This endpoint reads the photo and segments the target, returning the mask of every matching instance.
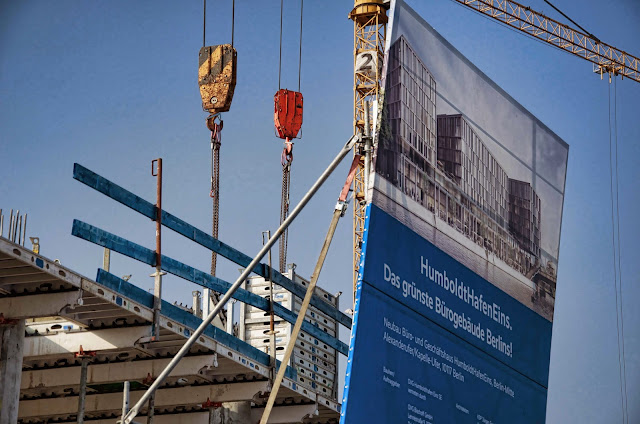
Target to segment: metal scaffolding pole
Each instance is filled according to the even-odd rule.
[[[79,390],[78,403],[77,424],[83,424],[84,422],[85,403],[86,399],[87,379],[87,374],[88,366],[90,359],[86,356],[82,358],[81,364],[80,385]]]
[[[130,394],[130,382],[128,381],[124,381],[123,390],[123,395],[122,414],[123,420],[126,415],[129,410]]]
[[[222,308],[231,298],[234,293],[247,278],[254,268],[277,241],[280,237],[315,194],[343,159],[351,150],[360,137],[357,135],[353,135],[340,151],[327,168],[316,181],[287,218],[244,270],[235,282],[220,300],[213,310],[192,334],[171,361],[128,413],[122,417],[122,424],[131,424],[143,406],[171,372],[182,358],[202,334]]]
[[[155,412],[155,393],[153,393],[149,399],[148,405],[147,420],[147,424],[153,424]]]
[[[157,176],[157,191],[156,214],[156,260],[155,273],[151,274],[154,278],[154,285],[153,332],[152,336],[155,341],[159,341],[160,331],[160,326],[159,319],[161,311],[162,299],[162,276],[166,274],[161,270],[161,235],[162,225],[161,221],[162,215],[162,157],[152,161],[152,176]]]

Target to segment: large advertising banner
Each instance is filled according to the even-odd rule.
[[[377,106],[373,170],[368,181],[368,208],[341,423],[541,423],[545,422],[549,362],[568,145],[481,72],[401,0],[391,3],[383,69],[383,92]]]

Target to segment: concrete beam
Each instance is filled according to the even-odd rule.
[[[0,298],[0,310],[4,314],[5,318],[16,319],[39,318],[44,317],[59,316],[60,312],[66,307],[76,305],[79,295],[78,291],[71,292],[62,292],[32,295],[27,296],[9,297]]]
[[[158,415],[154,415],[153,420],[153,424],[210,424],[209,419],[209,411],[203,411],[201,412],[197,412],[177,414]],[[86,424],[114,424],[117,420],[113,418],[107,419],[86,421]],[[143,423],[147,423],[147,416],[141,414],[135,418],[134,422]],[[72,420],[70,421],[64,421],[59,424],[77,424],[77,420]]]
[[[258,381],[254,382],[248,382],[199,386],[189,386],[157,390],[155,398],[155,409],[201,404],[209,399],[213,402],[226,402],[249,401],[259,392],[266,392],[268,388],[268,381]],[[23,419],[37,417],[50,417],[71,415],[77,412],[78,396],[69,396],[67,397],[38,399],[34,400],[23,400],[20,404],[18,418]],[[105,394],[87,395],[85,406],[85,414],[91,414],[99,412],[122,411],[122,393],[107,393]],[[130,404],[136,403],[142,396],[144,390],[130,392]]]
[[[315,405],[296,405],[292,406],[275,406],[270,416],[269,424],[288,424],[301,422],[307,414],[313,414],[315,411]],[[208,411],[201,412],[164,415],[154,415],[154,424],[210,424]],[[253,408],[251,412],[251,422],[258,422],[262,415],[264,408]],[[114,424],[114,418],[102,420],[90,421],[90,424]],[[146,415],[139,415],[135,420],[141,423],[146,423]],[[63,424],[75,424],[77,421],[68,421]],[[336,412],[336,419],[339,417]]]
[[[124,362],[100,364],[89,364],[87,375],[87,385],[122,382],[126,380],[141,381],[149,375],[155,379],[169,362],[171,358],[162,358]],[[56,387],[79,386],[81,366],[45,369],[22,371],[21,390],[31,390],[45,387],[50,388]],[[200,372],[213,366],[215,360],[214,355],[200,355],[198,356],[187,356],[178,364],[171,374],[171,377],[181,377],[198,376],[208,380],[207,374]]]
[[[82,345],[84,351],[98,351],[107,350],[130,349],[135,347],[135,343],[141,338],[151,335],[151,327],[147,325],[143,326],[117,328],[87,331],[59,332],[55,334],[32,336],[24,338],[24,357],[31,359],[34,357],[49,356],[55,356],[74,353],[79,351],[79,346]]]
[[[35,274],[18,276],[10,277],[0,277],[1,282],[6,285],[27,284],[40,283],[49,282],[53,282],[58,281],[58,278],[42,271],[41,273]]]
[[[315,404],[308,405],[276,406],[275,406],[269,416],[268,424],[286,424],[302,422],[304,418],[313,416],[317,414],[317,408]],[[265,409],[263,408],[254,408],[251,410],[252,422],[259,422]]]
[[[17,422],[21,379],[21,373],[23,357],[23,345],[25,329],[25,322],[22,320],[14,325],[0,325],[0,423],[13,423]]]

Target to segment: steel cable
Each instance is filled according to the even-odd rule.
[[[278,90],[280,90],[281,86],[281,78],[282,56],[282,45],[283,23],[283,0],[281,0],[280,11],[280,29],[279,50],[279,58],[278,79]]]
[[[618,353],[619,369],[620,385],[621,401],[622,423],[624,424],[626,415],[625,410],[625,400],[623,386],[623,380],[620,335],[620,310],[618,298],[618,283],[616,237],[614,193],[613,158],[613,145],[612,136],[611,113],[611,84],[609,84],[608,99],[608,113],[609,135],[609,158],[611,205],[612,239],[614,274],[614,286],[616,310],[616,323],[617,333]]]
[[[219,204],[220,182],[220,163],[219,158],[221,143],[221,136],[219,127],[216,123],[216,130],[212,131],[211,138],[211,187],[210,196],[212,199],[212,236],[217,239],[219,232]],[[216,276],[217,253],[212,251],[211,258],[211,275]]]
[[[207,46],[206,45],[206,0],[203,0],[203,47]]]
[[[288,217],[290,201],[289,202],[290,184],[290,176],[291,162],[290,161],[283,163],[282,189],[281,200],[280,223],[281,225]],[[282,274],[286,272],[288,239],[288,229],[286,229],[279,240],[279,270]]]
[[[224,123],[220,119],[220,123],[213,123],[213,129],[211,132],[211,183],[210,196],[212,199],[212,237],[218,239],[219,229],[219,220],[220,210],[219,206],[220,190],[220,159],[221,137],[221,131]],[[217,252],[211,251],[211,265],[210,272],[212,276],[216,276],[217,264]],[[220,294],[210,290],[210,297],[216,305],[220,299]],[[225,310],[222,310],[219,316],[225,326],[227,317]],[[202,302],[210,302],[210,299],[206,298]]]
[[[235,14],[235,0],[232,0],[232,20],[231,39],[231,45],[233,48],[234,44],[234,40]]]
[[[300,92],[301,88],[301,66],[302,46],[302,42],[303,20],[303,6],[304,0],[301,0],[300,19],[300,27],[299,48],[299,57],[298,88],[298,92]]]
[[[618,253],[617,258],[618,275],[619,283],[618,287],[620,300],[620,324],[621,340],[622,356],[623,380],[626,420],[627,424],[629,421],[628,404],[626,364],[624,326],[624,313],[622,287],[621,253],[620,238],[619,194],[619,184],[618,161],[618,142],[617,119],[617,79],[614,79],[614,130],[615,152],[615,187],[616,209],[616,222],[617,244]]]

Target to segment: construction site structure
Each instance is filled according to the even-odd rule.
[[[163,301],[159,291],[152,294],[105,270],[99,270],[94,281],[23,246],[25,234],[12,228],[9,239],[0,236],[0,370],[0,423],[81,423],[106,424],[126,415],[129,404],[150,395],[144,408],[134,411],[154,423],[208,423],[225,414],[243,422],[257,422],[262,415],[267,393],[271,392],[276,360],[283,345],[299,347],[288,364],[269,423],[336,423],[341,409],[336,400],[337,353],[346,354],[348,348],[337,339],[337,324],[350,328],[350,320],[338,310],[337,298],[317,288],[309,309],[299,303],[309,283],[292,272],[283,276],[260,262],[262,250],[254,260],[161,209],[160,200],[155,206],[85,169],[74,169],[74,177],[155,221],[158,227],[165,226],[244,267],[243,275],[232,285],[218,278],[161,255],[159,247],[155,252],[82,222],[74,222],[73,235],[130,256],[155,268],[158,275],[165,270],[183,278],[242,302],[239,339],[232,325],[207,326],[222,306],[216,306],[207,319],[200,308],[198,295],[192,309]],[[361,258],[367,186],[372,155],[370,118],[380,107],[382,68],[389,1],[378,0],[356,0],[349,17],[354,23],[354,133],[363,135],[355,151],[353,269],[354,290]],[[537,38],[594,63],[599,74],[620,75],[640,82],[638,58],[509,0],[455,0],[460,3]],[[206,84],[217,81],[207,77],[218,64],[222,91],[201,91],[204,108],[214,114],[228,110],[235,84],[235,51],[231,45],[201,50],[199,80]],[[301,202],[302,208],[354,144],[352,138]],[[300,307],[305,312],[300,338],[289,337]],[[286,218],[273,239],[280,237],[299,210]],[[218,54],[220,64],[209,60]],[[260,276],[245,279],[252,271]]]
[[[152,334],[154,295],[100,269],[98,282],[0,236],[0,335],[3,339],[0,366],[0,392],[2,399],[0,423],[69,423],[114,424],[122,414],[124,387],[129,386],[129,402],[134,403],[158,375],[202,320],[196,316],[197,308],[163,302],[159,319],[160,339],[154,341]],[[195,344],[154,395],[152,406],[144,409],[136,422],[152,422],[156,424],[203,424],[213,422],[257,422],[261,417],[266,394],[270,389],[270,358],[268,354],[218,328],[211,327]],[[340,406],[335,399],[307,382],[307,376],[289,366],[269,422],[280,423],[334,423],[338,421]]]

